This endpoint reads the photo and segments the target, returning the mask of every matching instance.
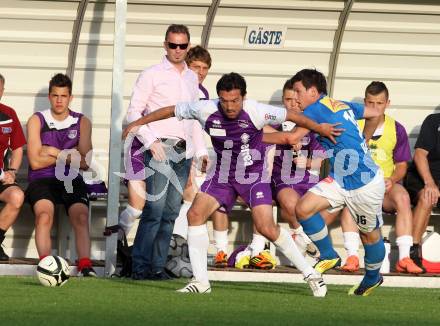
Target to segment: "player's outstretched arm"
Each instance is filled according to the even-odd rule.
[[[336,143],[334,136],[339,136],[345,129],[339,128],[335,128],[341,123],[331,124],[325,123],[319,124],[308,118],[304,115],[299,113],[291,112],[293,111],[288,111],[286,115],[286,119],[295,122],[299,126],[315,132],[322,136],[330,139],[334,143]]]
[[[265,132],[262,139],[265,143],[281,145],[287,144],[291,144],[292,140],[290,136],[291,132],[271,132],[267,133]]]
[[[371,138],[378,126],[380,122],[380,117],[382,113],[378,108],[370,106],[365,106],[364,109],[364,115],[365,123],[363,131],[363,134],[365,138],[367,143]]]
[[[150,123],[156,121],[162,120],[176,116],[175,115],[175,107],[174,105],[172,106],[164,107],[150,113],[142,117],[131,123],[124,129],[122,136],[124,140],[130,132],[134,132],[134,130],[133,129],[139,126]]]
[[[284,145],[282,144],[294,145],[298,144],[302,138],[310,132],[307,128],[295,127],[292,131],[288,132],[264,132],[262,140],[266,143],[273,144],[277,144]]]

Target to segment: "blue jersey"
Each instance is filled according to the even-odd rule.
[[[330,175],[344,190],[353,190],[361,187],[368,183],[375,175],[378,169],[371,156],[362,133],[357,124],[357,120],[363,118],[364,112],[364,107],[362,104],[340,101],[332,99],[327,96],[322,96],[319,100],[304,110],[304,115],[319,123],[342,123],[337,127],[346,129],[340,136],[336,137],[337,143],[333,144],[328,138],[321,137],[317,138],[320,143],[327,151],[327,156],[330,160]]]

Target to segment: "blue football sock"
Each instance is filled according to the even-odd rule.
[[[362,286],[368,287],[373,285],[379,281],[380,277],[380,268],[384,259],[385,255],[385,248],[384,243],[382,238],[380,238],[379,241],[373,244],[364,244],[365,254],[364,260],[365,266],[365,271],[366,269],[365,275],[361,283],[361,287]]]
[[[320,259],[333,259],[339,256],[333,248],[326,224],[325,223],[319,212],[306,219],[299,221],[302,226],[304,231],[314,243],[318,248],[320,252]]]

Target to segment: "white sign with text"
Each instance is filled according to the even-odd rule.
[[[268,48],[278,48],[283,47],[285,38],[287,31],[287,26],[256,26],[247,26],[246,36],[243,44],[247,47]]]

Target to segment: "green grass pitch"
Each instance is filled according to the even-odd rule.
[[[154,325],[290,325],[440,325],[440,289],[393,288],[381,287],[377,289],[368,297],[352,297],[347,295],[348,286],[328,286],[329,290],[326,298],[313,298],[307,284],[266,283],[212,282],[213,293],[203,295],[190,295],[173,292],[184,284],[184,279],[162,282],[113,279],[95,279],[71,278],[64,287],[56,288],[41,287],[36,277],[0,277],[0,326],[19,325],[46,326],[55,325],[59,326],[74,325],[88,326],[95,325],[147,326]]]

